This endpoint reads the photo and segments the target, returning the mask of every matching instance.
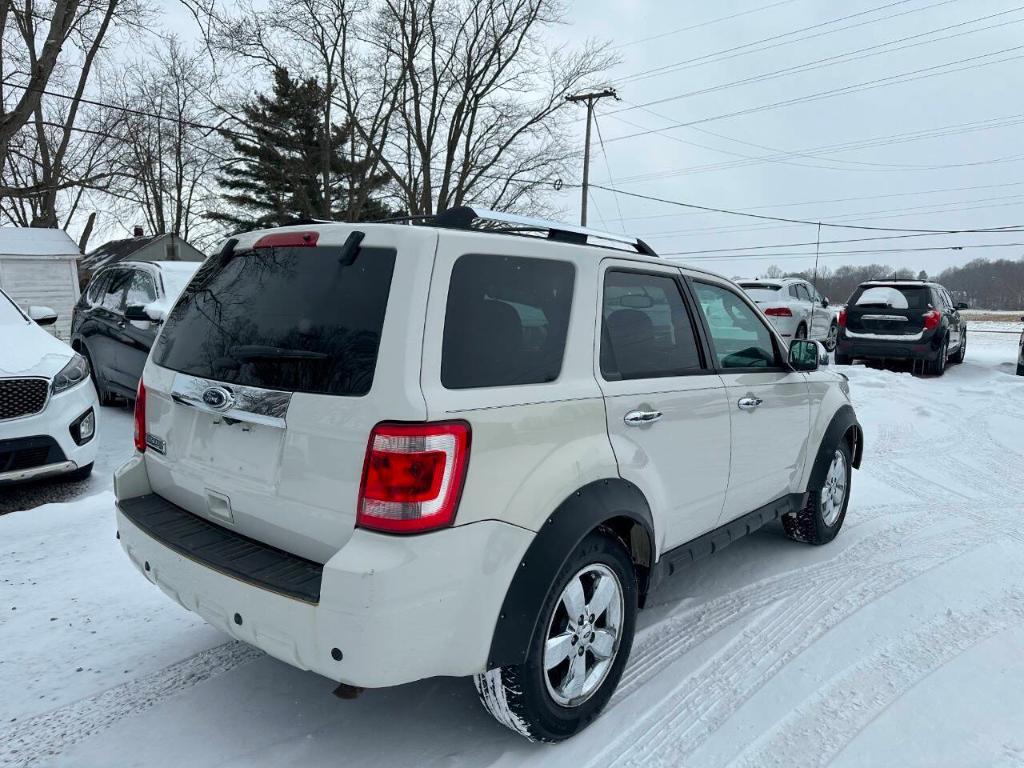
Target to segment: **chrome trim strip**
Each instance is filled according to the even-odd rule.
[[[860,319],[864,320],[881,321],[894,322],[909,322],[908,318],[904,316],[884,315],[862,315]]]
[[[860,333],[852,332],[847,329],[844,334],[850,338],[858,339],[888,341],[905,341],[910,342],[919,341],[923,338],[924,332],[913,334],[890,334]]]
[[[10,381],[31,379],[32,380],[40,380],[46,382],[46,388],[47,392],[45,401],[41,409],[35,412],[16,417],[6,418],[0,418],[0,423],[8,423],[37,416],[46,410],[53,396],[51,379],[43,376],[9,376],[7,377],[0,377],[0,381]]]
[[[63,462],[20,470],[16,470],[0,473],[0,483],[4,483],[35,479],[51,475],[61,474],[78,469],[78,465],[74,462],[69,460]]]
[[[263,389],[241,385],[225,383],[193,376],[179,372],[175,374],[170,393],[172,399],[177,403],[195,408],[204,412],[231,420],[263,425],[282,429],[286,429],[286,416],[293,392]],[[229,407],[222,409],[210,407],[203,399],[204,392],[214,388],[227,390],[232,396]]]

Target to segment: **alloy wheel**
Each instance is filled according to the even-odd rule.
[[[845,455],[838,448],[835,452],[826,477],[825,482],[820,494],[820,507],[823,520],[826,525],[830,527],[834,525],[842,512],[847,490],[847,463]]]

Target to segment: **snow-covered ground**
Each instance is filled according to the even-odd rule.
[[[329,681],[287,666],[226,638],[169,600],[132,570],[115,541],[108,465],[79,501],[44,505],[0,518],[0,766],[474,766],[818,766],[1024,766],[1024,378],[1014,377],[1016,335],[972,333],[967,361],[936,380],[858,367],[847,370],[868,444],[844,530],[836,541],[821,549],[794,544],[774,529],[763,530],[680,575],[651,599],[618,694],[598,722],[576,739],[555,747],[529,744],[494,723],[478,706],[470,680],[439,679],[364,694],[352,702],[333,698]],[[104,457],[130,451],[130,418],[105,408]]]

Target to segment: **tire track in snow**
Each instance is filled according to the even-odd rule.
[[[110,727],[118,721],[146,710],[193,687],[264,656],[263,652],[239,642],[232,641],[199,653],[142,678],[130,681],[32,718],[0,732],[0,768],[28,768],[42,761],[52,760],[68,747],[95,733]]]
[[[682,761],[696,750],[754,694],[781,671],[787,664],[840,623],[879,598],[923,574],[948,562],[952,557],[963,554],[989,541],[983,530],[951,539],[948,534],[934,536],[937,545],[924,553],[867,569],[851,569],[842,581],[841,596],[830,603],[821,599],[820,591],[815,584],[792,596],[791,602],[807,607],[798,614],[788,610],[766,611],[737,637],[678,685],[673,693],[646,711],[643,717],[592,761],[590,765],[643,766],[657,760],[658,755],[671,754],[678,761]],[[799,615],[796,622],[786,620]]]
[[[805,768],[828,765],[856,736],[892,704],[929,676],[976,645],[1024,621],[1024,597],[1019,593],[1010,593],[988,606],[965,613],[947,611],[945,615],[915,630],[906,632],[856,664],[849,666],[818,689],[730,763],[730,768]],[[813,752],[802,748],[808,744],[815,744]]]

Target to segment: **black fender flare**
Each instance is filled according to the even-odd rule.
[[[863,432],[852,406],[844,404],[834,414],[822,438],[808,482],[807,489],[817,488],[822,484],[831,462],[833,452],[839,445],[851,428],[855,430],[853,443],[851,447],[853,468],[860,469],[863,452]]]
[[[539,619],[543,603],[554,580],[571,554],[587,535],[611,521],[624,522],[632,528],[639,527],[645,534],[648,557],[647,572],[654,559],[655,544],[653,519],[649,504],[638,486],[620,478],[609,478],[588,483],[563,501],[547,519],[528,548],[507,591],[494,628],[487,664],[488,669],[524,663]],[[647,574],[640,585],[640,593],[645,594]],[[636,561],[637,555],[629,540],[625,541]],[[610,527],[621,537],[621,528],[613,523]]]

